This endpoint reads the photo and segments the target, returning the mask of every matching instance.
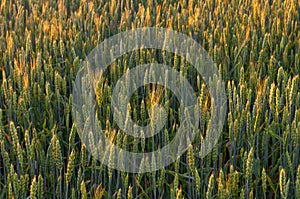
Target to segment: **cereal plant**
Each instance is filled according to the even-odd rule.
[[[300,198],[300,0],[253,1],[191,0],[103,0],[66,0],[48,1],[40,0],[0,0],[0,198],[163,198]],[[212,150],[205,157],[199,156],[207,128],[212,128],[211,116],[217,114],[214,110],[215,102],[208,90],[207,83],[185,58],[175,53],[154,49],[137,49],[122,55],[109,65],[101,79],[96,79],[95,94],[95,113],[104,134],[110,141],[122,149],[137,153],[151,152],[171,143],[182,124],[178,122],[185,110],[180,108],[181,102],[167,85],[149,84],[137,88],[126,105],[121,96],[118,100],[128,109],[123,114],[124,126],[129,126],[131,120],[138,125],[156,128],[166,116],[167,120],[160,132],[151,137],[137,138],[122,130],[114,119],[111,107],[113,91],[122,76],[139,65],[151,63],[166,64],[188,80],[194,91],[201,112],[195,138],[183,154],[166,167],[150,172],[131,173],[114,169],[116,155],[114,149],[107,149],[107,154],[101,154],[110,161],[108,165],[103,164],[95,155],[105,143],[96,143],[92,136],[88,134],[89,144],[94,150],[90,151],[79,135],[81,127],[72,115],[74,83],[82,65],[92,50],[99,44],[112,36],[122,32],[147,27],[166,28],[185,34],[201,45],[213,61],[221,75],[225,86],[227,101],[226,119],[220,136]],[[155,168],[162,160],[158,158],[145,159],[141,160],[140,170]],[[143,81],[161,75],[149,70]],[[80,114],[86,116],[91,113],[84,105]],[[212,80],[212,84],[221,89],[221,83]],[[168,82],[167,77],[160,81]],[[184,143],[178,145],[178,151]]]

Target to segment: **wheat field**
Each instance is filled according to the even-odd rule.
[[[218,0],[180,1],[168,0],[58,0],[54,1],[36,0],[0,0],[0,11],[0,194],[0,198],[29,198],[33,199],[48,198],[177,198],[216,198],[220,199],[233,198],[291,198],[300,199],[300,194],[300,7],[300,0],[237,0],[227,1]],[[202,137],[210,124],[211,104],[210,96],[205,83],[201,77],[185,59],[173,53],[151,49],[136,50],[124,55],[109,66],[104,79],[100,79],[95,90],[98,118],[101,122],[106,136],[117,145],[134,152],[152,151],[171,142],[180,125],[177,121],[180,115],[179,102],[171,91],[159,85],[149,84],[135,92],[130,100],[130,115],[137,124],[144,125],[152,121],[151,106],[159,103],[165,107],[168,120],[164,130],[150,139],[138,139],[128,135],[119,129],[113,119],[109,106],[113,89],[118,79],[128,70],[133,68],[137,65],[151,62],[167,64],[189,78],[199,102],[202,120],[195,139],[184,154],[171,164],[156,171],[136,174],[119,171],[103,164],[88,151],[78,135],[78,128],[72,116],[72,89],[77,74],[86,57],[98,44],[117,33],[142,27],[158,27],[171,29],[187,35],[199,43],[207,52],[217,66],[225,84],[228,106],[221,136],[211,152],[205,157],[199,157]]]

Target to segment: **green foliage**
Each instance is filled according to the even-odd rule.
[[[75,0],[39,1],[1,0],[0,9],[0,190],[0,198],[176,198],[300,198],[300,83],[299,79],[300,65],[300,2],[296,0],[276,1],[237,1],[207,0],[203,1],[113,0],[98,1],[94,0],[79,1]],[[222,135],[212,152],[202,159],[198,157],[200,147],[208,127],[212,103],[205,83],[186,61],[178,55],[149,49],[133,51],[116,60],[109,68],[104,79],[100,80],[96,89],[97,112],[106,136],[113,142],[119,146],[135,152],[149,152],[170,143],[174,137],[180,124],[176,123],[180,115],[179,102],[171,92],[156,85],[147,85],[133,95],[127,117],[132,117],[134,121],[141,125],[151,124],[154,116],[151,107],[159,103],[165,107],[168,118],[168,122],[159,134],[149,139],[136,139],[119,130],[112,118],[110,107],[112,90],[119,78],[128,70],[139,64],[151,62],[162,62],[188,76],[198,97],[201,113],[199,132],[185,154],[172,164],[161,170],[144,174],[129,174],[108,168],[95,160],[80,141],[72,115],[72,85],[81,64],[94,47],[105,39],[122,31],[148,26],[169,28],[189,35],[203,46],[218,67],[227,86],[228,108],[227,118]],[[112,150],[107,156],[111,158],[115,155]],[[143,166],[155,166],[155,161]]]

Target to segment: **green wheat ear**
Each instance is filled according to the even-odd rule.
[[[66,184],[68,184],[70,182],[72,174],[73,174],[73,172],[75,165],[75,151],[73,148],[69,157],[67,167],[66,180]]]
[[[198,172],[196,168],[193,173],[194,173],[195,178],[196,190],[198,194],[200,194],[201,184],[199,173]]]
[[[177,187],[176,194],[176,199],[182,199],[183,198],[182,193],[182,189],[180,188],[179,190]]]
[[[8,188],[7,193],[8,198],[12,198],[13,195],[12,190],[12,185],[10,173],[9,175],[8,173],[7,180],[8,187],[7,190]]]
[[[214,173],[212,173],[209,178],[208,183],[206,194],[206,199],[210,199],[213,198],[214,181]]]
[[[284,169],[282,168],[280,171],[279,181],[279,185],[280,191],[282,198],[286,199],[287,197],[288,199],[288,195],[290,180],[287,180],[286,177],[286,173]]]
[[[132,193],[132,187],[129,185],[127,193],[127,199],[132,199],[133,198]]]
[[[174,180],[173,184],[174,183],[173,189],[176,190],[178,188],[179,184],[178,174],[176,171],[175,175]]]
[[[243,199],[245,198],[245,192],[244,188],[242,188],[240,193],[240,197],[238,198]]]
[[[122,197],[122,190],[121,187],[118,191],[117,195],[117,199],[121,199]]]
[[[194,154],[193,150],[193,146],[190,144],[188,148],[188,155],[187,160],[188,158],[188,164],[191,172],[194,176],[195,165]]]
[[[16,128],[15,127],[14,122],[10,122],[9,128],[10,126],[10,132],[13,145],[12,144],[13,148],[13,149],[17,155],[17,145],[19,142],[19,140]]]
[[[225,199],[227,196],[227,192],[225,184],[225,178],[223,170],[221,169],[219,174],[218,181],[218,197],[221,199]]]
[[[38,177],[37,190],[37,198],[39,199],[44,198],[44,180],[42,176],[41,177],[41,173]]]
[[[82,181],[80,186],[81,198],[83,199],[87,199],[87,192],[86,188],[85,183],[86,182]]]
[[[253,148],[251,148],[249,153],[248,156],[246,164],[246,179],[249,183],[250,185],[252,180],[251,178],[252,178],[253,162],[254,157],[253,156]]]
[[[239,179],[238,172],[236,171],[234,171],[234,169],[233,165],[230,165],[229,183],[229,190],[231,194],[234,198],[237,198],[238,197],[239,187]]]
[[[36,176],[35,175],[31,183],[30,190],[30,198],[33,199],[37,199],[37,195],[36,197],[37,191],[38,189],[36,180]]]
[[[74,199],[76,199],[76,192],[74,188],[72,188],[71,198]]]
[[[266,172],[264,168],[263,168],[261,176],[262,180],[262,187],[265,194],[267,190],[267,181]]]
[[[17,198],[18,194],[18,193],[20,189],[18,179],[17,173],[15,171],[13,165],[11,165],[10,169],[10,173],[12,185],[14,192],[14,194]]]

